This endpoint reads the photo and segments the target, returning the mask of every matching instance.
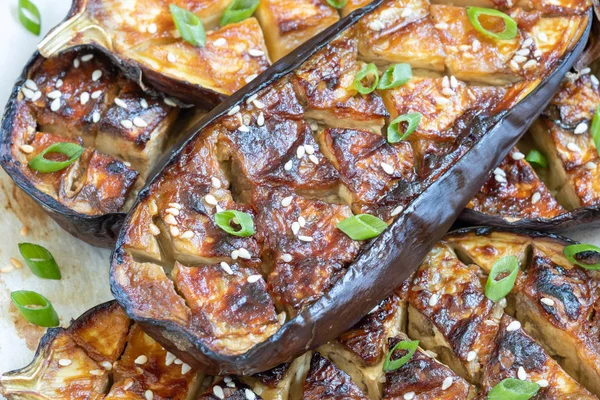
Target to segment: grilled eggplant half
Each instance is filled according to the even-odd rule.
[[[125,224],[111,262],[111,286],[116,299],[146,332],[187,362],[211,373],[251,374],[283,363],[338,336],[400,285],[453,220],[484,181],[487,170],[501,160],[538,111],[544,107],[587,35],[588,14],[549,14],[517,8],[509,12],[518,22],[518,31],[509,46],[487,39],[470,25],[465,8],[421,2],[414,5],[395,1],[377,1],[357,10],[303,46],[212,111],[196,128],[196,132],[166,159],[162,169],[140,195]],[[375,55],[361,51],[374,34],[386,34],[405,45],[420,47],[422,42],[438,41],[444,50],[444,64],[455,75],[443,76],[435,62],[420,61],[411,81],[392,89],[360,94],[354,80],[367,61],[376,61],[383,70],[396,62],[396,50]],[[370,214],[392,225],[373,241],[354,241],[336,226],[355,214]],[[398,116],[419,111],[422,120],[408,139],[389,144],[382,128]],[[255,234],[233,235],[215,223],[215,215],[224,211],[240,212],[255,225]],[[513,70],[511,57],[524,48],[539,50],[542,55]],[[392,15],[397,23],[406,22],[407,30],[377,30]],[[484,63],[462,62],[473,57],[472,43],[487,55]],[[397,14],[399,4],[411,12]],[[440,204],[442,198],[451,199],[450,204]],[[540,31],[548,41],[539,42]],[[447,17],[461,22],[448,24]]]
[[[183,128],[188,120],[197,118],[201,113],[194,110],[180,110],[171,99],[152,96],[143,92],[138,85],[124,76],[105,55],[99,52],[81,49],[48,59],[34,55],[12,93],[2,124],[0,159],[2,166],[16,183],[40,204],[65,229],[88,243],[108,247],[113,245],[126,213],[159,157],[174,141],[177,132]],[[53,172],[30,166],[30,162],[49,147],[62,143],[74,143],[84,147],[83,153],[72,164]],[[63,161],[68,157],[57,153],[48,153],[45,158],[55,161]]]
[[[75,0],[65,21],[54,29],[39,45],[39,51],[47,57],[82,44],[92,45],[113,56],[129,75],[145,88],[145,84],[183,100],[206,107],[213,107],[265,70],[268,66],[332,24],[339,20],[338,11],[324,0],[262,0],[253,16],[237,22],[229,22],[222,26],[222,15],[235,3],[231,0],[180,0],[169,2],[158,0],[135,0],[125,5],[115,0]],[[195,14],[201,20],[206,32],[206,43],[200,47],[190,44],[181,37],[169,10],[169,4],[174,4]]]
[[[539,230],[554,230],[578,227],[582,225],[597,226],[600,221],[600,191],[599,187],[600,171],[597,167],[600,160],[591,132],[592,121],[600,102],[600,83],[589,67],[580,71],[567,73],[563,83],[548,107],[507,158],[494,170],[481,190],[473,199],[461,217],[464,223],[512,227],[520,227]],[[533,150],[541,152],[543,158],[532,166],[525,158]]]

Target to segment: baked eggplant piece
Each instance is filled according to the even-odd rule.
[[[455,214],[484,182],[485,173],[509,151],[522,131],[534,117],[531,110],[542,110],[583,42],[589,19],[587,14],[543,15],[535,10],[535,23],[524,23],[529,12],[518,8],[513,15],[519,21],[517,35],[511,45],[518,49],[538,45],[530,36],[547,31],[549,43],[541,45],[535,68],[512,70],[508,58],[504,66],[496,63],[469,83],[431,71],[416,75],[403,86],[360,94],[354,80],[366,61],[359,51],[363,37],[359,24],[389,3],[377,0],[344,18],[255,80],[211,112],[192,135],[163,162],[162,169],[142,191],[125,224],[111,262],[111,288],[117,300],[148,334],[187,363],[215,374],[232,373],[250,375],[286,362],[340,335],[399,286],[455,218]],[[366,212],[392,225],[371,242],[351,240],[337,225],[358,212]],[[409,137],[394,145],[384,141],[382,128],[399,115],[419,111],[423,120]],[[232,234],[232,225],[216,224],[215,217],[226,210],[253,222],[255,233]],[[466,77],[477,67],[453,65],[452,69]],[[449,192],[455,193],[450,204],[439,205]],[[464,7],[450,10],[466,19]],[[426,13],[440,6],[422,3]],[[219,288],[214,296],[208,288]],[[445,64],[456,60],[446,57]]]
[[[2,125],[0,159],[2,166],[16,183],[40,204],[65,229],[88,243],[108,247],[113,245],[116,235],[133,200],[159,158],[175,138],[176,133],[195,112],[190,110],[181,112],[170,99],[163,99],[146,94],[132,81],[124,77],[108,58],[99,52],[83,49],[47,59],[35,55],[28,64],[9,101]],[[55,161],[67,160],[64,154],[47,152],[50,147],[73,142],[84,148],[83,152],[74,162],[59,170],[48,171],[29,165],[33,159],[43,157]]]
[[[116,0],[75,0],[65,21],[51,31],[38,47],[41,54],[48,57],[80,45],[91,45],[114,57],[124,69],[126,74],[146,89],[156,89],[189,103],[197,104],[206,108],[212,108],[265,70],[269,65],[339,20],[338,10],[323,0],[264,0],[260,2],[254,16],[235,22],[227,22],[223,25],[223,17],[229,7],[240,7],[229,0],[176,1],[172,3],[195,14],[201,21],[206,32],[206,43],[200,47],[184,41],[175,25],[169,9],[170,3],[157,0],[136,0],[124,6]]]
[[[591,132],[592,120],[600,102],[600,89],[598,80],[588,67],[580,71],[567,73],[563,83],[542,115],[517,145],[523,152],[516,149],[493,171],[481,191],[475,196],[461,217],[463,223],[525,228],[545,231],[579,227],[583,224],[595,227],[600,219],[598,207],[600,203],[600,192],[597,187],[600,174],[597,165],[600,160]],[[535,164],[535,169],[523,158],[532,149],[542,153],[542,165]]]
[[[563,255],[564,246],[574,243],[561,237],[521,231],[497,231],[491,228],[461,230],[450,234],[434,247],[414,276],[407,293],[408,311],[408,333],[411,338],[420,340],[421,346],[438,354],[441,360],[461,376],[480,388],[479,395],[483,396],[502,379],[511,378],[536,382],[541,386],[536,398],[577,399],[595,398],[600,393],[598,385],[598,359],[600,355],[595,312],[598,303],[599,283],[596,273],[574,265]],[[505,298],[493,302],[488,296],[485,286],[494,263],[505,256],[515,256],[519,264],[515,285]]]

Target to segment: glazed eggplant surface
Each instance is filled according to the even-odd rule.
[[[339,20],[339,11],[324,0],[261,0],[254,15],[239,21],[222,24],[222,19],[232,0],[204,0],[198,1],[180,0],[173,2],[158,0],[136,0],[123,7],[120,1],[108,0],[76,0],[66,20],[52,31],[39,46],[40,52],[47,57],[82,44],[90,44],[110,54],[124,65],[127,72],[138,81],[147,83],[152,87],[186,101],[209,107],[215,106],[227,96],[232,94],[265,70],[271,64]],[[184,41],[175,25],[169,7],[171,3],[195,14],[201,21],[206,32],[206,43],[200,47]]]
[[[111,286],[116,298],[145,330],[183,360],[214,373],[254,373],[282,362],[332,338],[304,345],[294,338],[294,347],[283,346],[281,355],[264,359],[253,355],[288,328],[305,319],[337,284],[348,279],[347,271],[365,256],[365,241],[354,241],[336,226],[354,214],[367,213],[389,223],[411,215],[414,203],[481,140],[492,122],[531,92],[574,44],[587,24],[587,14],[544,15],[516,8],[510,12],[518,25],[517,37],[504,46],[487,39],[470,25],[464,8],[422,2],[409,8],[443,26],[448,15],[460,22],[464,31],[450,32],[413,23],[413,15],[396,15],[397,1],[379,1],[359,10],[321,38],[322,44],[313,49],[301,48],[294,64],[277,68],[276,78],[263,76],[211,113],[145,189],[129,216],[112,259]],[[358,94],[354,79],[372,55],[360,52],[370,39],[366,31],[374,32],[372,18],[380,22],[389,15],[415,29],[388,33],[412,47],[425,40],[438,40],[445,53],[444,64],[454,75],[443,75],[434,63],[419,62],[409,83],[387,90]],[[393,118],[415,111],[423,116],[414,133],[395,145],[386,141],[383,129]],[[228,233],[214,222],[216,213],[233,210],[242,212],[254,222],[256,233],[241,236]],[[467,50],[454,51],[476,41],[486,54],[480,63],[463,63]],[[537,49],[527,64],[514,69],[513,56],[522,49]],[[395,63],[394,52],[377,55],[382,70]],[[338,329],[340,333],[360,317],[358,313]],[[544,32],[546,41],[539,42],[539,33]]]
[[[600,175],[597,167],[600,157],[591,133],[592,120],[600,103],[600,89],[598,80],[588,67],[578,72],[568,72],[560,89],[555,95],[548,107],[517,146],[511,153],[500,165],[491,172],[488,181],[470,203],[461,218],[465,223],[504,226],[524,227],[539,230],[553,230],[578,227],[584,224],[597,225],[599,220],[598,207],[600,203],[600,193],[598,182]],[[531,164],[524,158],[532,149],[541,152],[546,165]]]
[[[145,94],[135,83],[125,78],[106,57],[97,52],[80,50],[48,59],[34,57],[26,69],[27,76],[19,91],[14,94],[14,103],[10,105],[3,122],[2,165],[17,184],[44,206],[59,223],[77,236],[93,244],[108,245],[114,241],[115,232],[105,232],[101,222],[115,218],[121,221],[148,175],[185,120],[177,117],[182,115],[187,119],[193,112],[181,113],[170,99],[163,99]],[[61,143],[74,143],[84,147],[83,153],[74,162],[60,170],[51,172],[32,167],[30,162],[51,146]],[[68,157],[64,154],[48,152],[44,158],[55,161],[65,161]],[[86,232],[86,224],[99,220],[95,227],[100,232]],[[114,222],[107,230],[119,228],[120,224]],[[89,221],[77,227],[76,219]]]

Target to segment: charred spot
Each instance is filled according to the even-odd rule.
[[[598,252],[590,250],[586,250],[575,254],[573,255],[574,259],[578,261],[580,263],[586,265],[591,265],[595,264],[600,263],[600,252]]]
[[[109,173],[117,175],[122,173],[126,171],[127,169],[126,167],[121,161],[117,160],[112,160],[114,161],[109,162],[106,167]]]
[[[555,281],[556,276],[549,267],[543,267],[538,269],[538,273],[535,280],[537,291],[555,298],[559,300],[563,305],[565,312],[569,319],[576,321],[581,312],[581,305],[578,298],[574,293],[573,287],[567,283],[563,283],[558,286]],[[544,309],[552,314],[556,313],[555,307],[544,307]],[[537,258],[535,262],[539,262]]]
[[[497,343],[500,355],[514,365],[519,366],[523,366],[526,371],[533,371],[540,370],[546,362],[548,357],[543,348],[521,331],[517,330],[511,332],[505,331],[498,336]],[[505,368],[509,368],[513,365],[505,365]]]
[[[202,215],[209,216],[208,212],[204,204],[203,200],[203,196],[196,192],[184,192],[187,196],[184,202],[190,209],[197,213]]]
[[[288,371],[291,364],[290,362],[286,362],[266,371],[258,373],[252,376],[257,379],[263,384],[270,387],[274,387],[278,385]]]

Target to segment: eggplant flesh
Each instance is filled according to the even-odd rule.
[[[47,59],[35,54],[25,68],[22,77],[15,86],[2,123],[1,164],[14,181],[42,206],[64,228],[77,237],[91,244],[108,247],[112,245],[125,215],[159,157],[174,141],[177,132],[190,120],[197,119],[202,112],[189,110],[181,111],[171,99],[151,96],[143,92],[138,85],[123,76],[110,60],[99,52],[80,49]],[[31,169],[28,164],[34,157],[54,143],[74,142],[84,147],[84,152],[74,163],[56,172],[42,172]],[[62,160],[61,155],[48,154],[49,159]]]
[[[486,175],[467,163],[475,162],[491,168],[513,144],[520,133],[511,127],[512,136],[506,132],[505,118],[524,128],[532,119],[531,110],[543,108],[560,77],[552,73],[555,67],[568,68],[561,59],[587,34],[588,16],[575,14],[545,16],[521,9],[511,11],[521,27],[516,39],[500,49],[470,26],[464,8],[422,2],[411,11],[428,16],[429,25],[394,12],[398,3],[378,1],[359,9],[294,52],[222,104],[195,127],[197,131],[164,161],[163,168],[142,192],[129,215],[112,258],[111,285],[114,296],[147,333],[191,365],[204,368],[209,372],[252,374],[287,361],[330,340],[353,324],[382,298],[392,293],[435,241],[454,219],[454,206],[439,207],[439,190],[443,187],[460,194],[456,204],[465,204]],[[447,55],[448,68],[464,77],[475,76],[468,82],[430,70],[420,71],[404,86],[360,96],[353,85],[356,74],[370,57],[361,53],[361,40],[372,40],[372,35],[386,35],[413,48],[426,40],[437,41]],[[373,214],[392,224],[379,238],[367,244],[353,241],[336,228],[338,222],[358,212]],[[212,221],[215,212],[237,209],[253,216],[257,233],[246,238],[227,234]],[[382,129],[392,118],[419,110],[423,119],[414,133],[395,146],[386,142]],[[406,17],[410,28],[392,32],[373,28],[373,19],[386,26],[390,14],[400,24]],[[455,46],[470,46],[473,40],[484,55],[482,63],[467,62],[473,54],[466,50],[454,53]],[[521,49],[540,55],[521,67],[514,68],[513,58]],[[438,34],[434,24],[444,27],[450,14],[462,29]],[[544,32],[548,42],[539,42],[538,32]],[[274,346],[280,349],[276,357],[271,353]],[[377,271],[367,268],[377,262]],[[370,296],[376,286],[379,296]]]
[[[597,226],[600,220],[598,206],[600,202],[600,192],[598,185],[600,174],[597,165],[600,160],[591,132],[592,119],[600,103],[600,89],[598,80],[590,68],[584,68],[577,72],[568,72],[563,83],[548,107],[506,159],[491,172],[487,182],[466,208],[460,219],[462,223],[525,228],[545,231],[574,228],[582,225]],[[547,166],[533,165],[523,158],[532,149],[540,151],[547,161]]]
[[[130,76],[149,89],[156,89],[185,101],[209,108],[213,107],[264,71],[268,66],[340,19],[338,10],[322,0],[261,0],[255,15],[240,21],[221,26],[220,21],[231,0],[177,0],[174,4],[191,12],[200,18],[206,32],[206,43],[201,46],[194,46],[183,39],[175,25],[169,9],[169,3],[161,0],[136,0],[124,5],[118,0],[75,0],[69,14],[63,23],[56,27],[38,46],[39,51],[47,57],[83,44],[95,46],[114,57]]]

